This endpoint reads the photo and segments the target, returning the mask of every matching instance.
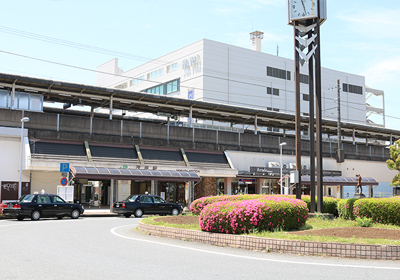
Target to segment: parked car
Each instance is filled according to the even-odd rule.
[[[61,198],[57,195],[51,194],[31,194],[22,196],[17,202],[8,202],[7,207],[3,209],[3,214],[7,217],[11,217],[16,218],[21,221],[25,218],[31,218],[31,220],[38,220],[42,217],[56,217],[60,219],[65,216],[69,216],[73,219],[77,219],[84,211],[84,207],[79,204],[68,203]]]
[[[121,214],[128,218],[133,214],[136,217],[140,217],[144,214],[151,214],[168,215],[166,214],[174,215],[178,215],[183,212],[183,208],[180,204],[168,203],[162,198],[158,196],[154,195],[130,195],[125,200],[113,203],[113,212],[116,213]]]

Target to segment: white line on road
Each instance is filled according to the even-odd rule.
[[[205,250],[176,245],[160,242],[147,240],[143,239],[125,236],[120,234],[116,232],[116,230],[123,227],[131,226],[133,225],[125,225],[123,226],[115,227],[110,230],[111,233],[119,237],[127,239],[145,242],[162,245],[179,248],[189,250],[212,254],[226,256],[231,257],[248,259],[264,261],[275,262],[295,264],[304,265],[310,265],[314,266],[316,265],[323,266],[338,267],[355,268],[372,269],[395,270],[400,270],[400,267],[384,267],[374,266],[352,265],[333,264],[323,263],[319,263],[292,261],[280,260],[265,258],[261,258],[244,256],[224,253],[217,252]]]

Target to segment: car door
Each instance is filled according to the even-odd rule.
[[[58,196],[55,195],[51,196],[53,204],[54,210],[54,215],[59,216],[63,216],[69,214],[70,214],[71,208],[69,203],[67,203],[61,198]]]
[[[155,207],[155,214],[167,214],[171,212],[171,208],[170,205],[167,204],[165,200],[164,201],[161,197],[155,196],[154,195],[153,199]]]
[[[153,214],[155,210],[154,208],[155,208],[152,197],[147,195],[142,195],[139,200],[140,202],[140,206],[145,214]]]
[[[37,206],[40,211],[42,216],[48,216],[46,217],[53,216],[54,216],[55,210],[54,212],[54,207],[52,202],[50,196],[46,195],[39,195],[37,199]]]

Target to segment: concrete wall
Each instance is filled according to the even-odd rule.
[[[14,128],[0,127],[0,157],[1,161],[0,176],[0,181],[19,181],[20,158],[21,142],[21,128]],[[26,171],[26,162],[25,157],[23,157],[22,174],[22,182],[29,182],[30,177],[29,175],[29,171]],[[25,128],[24,131],[24,135],[27,136],[28,132]],[[23,153],[25,154],[26,145],[24,145],[24,149]]]
[[[35,171],[31,171],[31,193],[37,192],[40,193],[42,189],[44,189],[46,193],[57,194],[57,186],[60,185],[61,175],[61,173],[56,171],[51,172]]]
[[[131,194],[130,192],[131,190],[131,181],[127,180],[118,180],[117,183],[117,201],[121,201],[123,200]]]

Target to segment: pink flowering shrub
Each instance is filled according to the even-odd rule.
[[[267,195],[258,195],[252,194],[254,195],[232,195],[216,196],[204,197],[197,199],[193,201],[190,207],[190,211],[195,215],[199,215],[203,208],[210,204],[217,202],[226,201],[233,201],[248,200],[269,196]]]
[[[295,199],[295,195],[268,195],[252,194],[250,195],[230,195],[218,196],[204,197],[197,199],[193,201],[190,207],[191,212],[195,215],[199,215],[203,208],[210,204],[217,202],[228,201],[238,201],[245,200],[260,199],[264,198],[267,199],[271,197],[280,197],[291,198]],[[338,199],[329,197],[323,197],[323,213],[330,213],[338,217],[337,204]],[[307,203],[308,210],[310,209],[311,199],[310,195],[302,195],[301,200]],[[317,202],[317,196],[315,200]]]
[[[298,228],[306,222],[308,213],[307,204],[303,201],[282,196],[263,196],[257,199],[245,200],[224,200],[210,204],[204,207],[200,214],[199,220],[201,229],[205,231],[211,232],[235,234],[245,233],[256,229],[260,231],[268,230],[271,231],[280,228],[284,230],[289,230]]]
[[[353,211],[353,215],[358,218],[370,218],[374,222],[386,224],[400,225],[400,197],[393,197],[389,198],[371,198],[359,199],[354,202]]]
[[[353,198],[349,199],[339,199],[337,203],[338,216],[344,219],[353,220],[355,219],[355,217],[353,213],[353,210],[354,202],[357,200]]]
[[[7,204],[3,203],[0,203],[0,215],[4,214],[3,213],[3,209],[7,207]]]

